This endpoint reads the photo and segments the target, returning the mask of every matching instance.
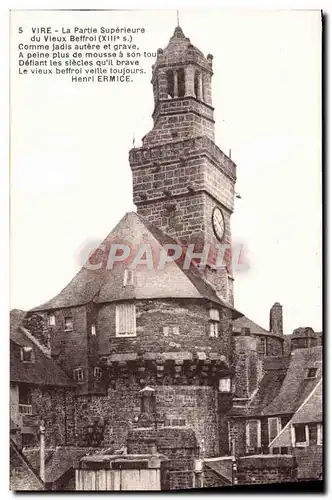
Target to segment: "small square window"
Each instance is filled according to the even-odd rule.
[[[96,328],[95,324],[92,324],[91,327],[91,335],[94,336],[96,335]]]
[[[54,314],[50,314],[48,318],[49,327],[50,326],[55,326],[55,316]]]
[[[73,329],[73,321],[72,317],[65,317],[65,331],[72,331]]]
[[[231,381],[230,377],[225,377],[219,380],[219,391],[225,393],[230,393],[231,391]]]
[[[102,369],[99,367],[94,367],[94,377],[99,380],[102,378]]]
[[[210,309],[209,313],[210,315],[210,319],[214,321],[219,321],[220,319],[219,310],[217,309]]]
[[[164,326],[163,328],[163,332],[164,336],[168,336],[169,334],[169,328],[168,326]]]
[[[73,378],[78,382],[79,382],[83,381],[84,377],[83,371],[82,368],[78,368],[73,370]]]
[[[172,329],[173,334],[178,335],[179,335],[180,331],[179,330],[179,326],[173,326]]]
[[[21,350],[21,360],[22,362],[31,363],[33,362],[33,352],[32,347],[22,347]]]
[[[214,321],[213,321],[211,322],[210,323],[210,337],[218,338],[218,331],[219,323]]]
[[[309,368],[307,376],[307,378],[315,378],[317,373],[317,368]]]

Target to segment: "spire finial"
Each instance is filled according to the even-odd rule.
[[[179,10],[177,10],[177,26],[179,26]]]

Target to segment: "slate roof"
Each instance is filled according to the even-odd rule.
[[[81,269],[67,286],[55,297],[46,303],[33,309],[33,311],[46,310],[83,305],[92,301],[99,303],[137,299],[178,298],[205,298],[232,310],[234,319],[242,315],[223,300],[201,274],[193,263],[188,270],[183,269],[180,261],[167,263],[164,269],[158,269],[156,264],[150,271],[145,265],[137,266],[135,270],[135,284],[123,287],[123,276],[124,270],[133,260],[137,254],[137,249],[147,243],[152,250],[154,262],[158,264],[163,245],[178,243],[136,213],[128,212],[99,247],[104,250],[103,264],[100,269],[92,269],[85,265]],[[107,263],[110,246],[115,243],[128,245],[132,249],[131,254],[125,262],[117,262],[111,270]],[[90,263],[96,263],[100,261],[90,259]]]
[[[39,476],[37,472],[18,448],[15,443],[11,438],[10,441],[10,489],[13,491],[41,491],[45,490],[44,484]]]
[[[292,446],[291,433],[290,429],[293,424],[321,423],[323,421],[322,402],[323,395],[322,392],[322,379],[319,379],[311,392],[299,407],[287,424],[271,443],[271,447]]]
[[[10,340],[10,382],[16,382],[34,384],[38,385],[59,386],[76,386],[75,382],[68,377],[55,362],[44,353],[42,349],[38,347],[38,341],[32,341],[21,326],[19,320],[20,314],[16,314],[16,311],[12,311],[11,317]],[[30,363],[23,363],[21,360],[21,347],[32,347],[34,356],[34,362]]]
[[[291,356],[291,361],[285,377],[279,392],[272,402],[263,409],[261,414],[266,416],[270,415],[293,414],[299,407],[307,397],[315,386],[322,375],[322,346],[312,347],[313,348],[299,349],[295,350]],[[317,373],[316,378],[307,378],[309,368],[317,368]]]
[[[227,416],[237,416],[241,417],[257,416],[261,414],[266,406],[268,406],[277,396],[283,384],[287,371],[287,367],[289,363],[289,358],[277,357],[279,358],[277,362],[273,359],[270,364],[268,357],[265,361],[264,366],[265,373],[260,383],[257,391],[254,395],[248,407],[234,407],[228,412]]]
[[[243,316],[238,318],[233,321],[233,332],[237,333],[241,333],[241,329],[245,327],[250,329],[250,332],[254,334],[261,335],[269,335],[271,336],[276,335],[263,328],[253,321],[251,320],[246,316]]]
[[[253,416],[251,417],[268,416],[289,415],[294,414],[316,385],[322,375],[322,346],[296,350],[289,356],[272,357],[267,358],[264,363],[264,369],[265,373],[260,383],[257,391],[247,407],[234,407],[228,412],[227,416],[235,416],[242,417]],[[317,368],[316,378],[308,378],[308,372],[309,368]]]

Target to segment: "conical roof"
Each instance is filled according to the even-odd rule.
[[[177,260],[168,263],[160,269],[158,265],[164,245],[177,243],[175,241],[135,212],[128,212],[100,245],[100,250],[95,253],[95,258],[91,258],[81,269],[67,286],[55,297],[44,304],[33,309],[33,311],[49,310],[82,305],[92,302],[101,303],[136,299],[185,298],[192,299],[205,298],[233,310],[233,318],[241,316],[241,314],[224,302],[211,285],[206,281],[194,264],[187,271]],[[124,287],[124,272],[135,259],[146,259],[149,254],[152,254],[153,266],[142,264],[135,267],[134,280]],[[124,261],[117,262],[111,267],[109,256],[113,244],[123,245],[131,249],[128,258]]]
[[[158,51],[158,57],[155,66],[175,64],[181,64],[195,62],[202,64],[209,68],[208,62],[203,53],[196,47],[192,44],[189,38],[185,36],[181,27],[177,26],[167,46],[164,50],[160,49]]]

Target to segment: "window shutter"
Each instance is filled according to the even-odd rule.
[[[116,306],[116,336],[136,336],[136,312],[134,304],[120,304]]]

